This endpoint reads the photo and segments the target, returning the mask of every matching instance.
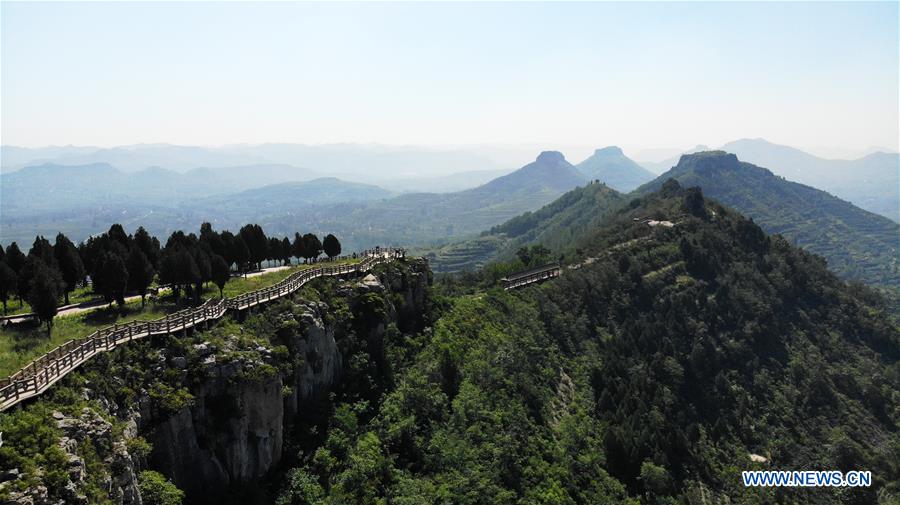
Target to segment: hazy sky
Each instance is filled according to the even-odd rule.
[[[801,147],[863,148],[874,145],[898,148],[898,3],[468,3],[338,3],[105,3],[1,3],[2,43],[0,91],[3,144],[34,146],[53,144],[111,145],[150,142],[208,145],[269,142],[375,142],[393,144],[462,144],[523,143],[639,147],[688,147],[700,143],[714,146],[740,137],[759,137]]]

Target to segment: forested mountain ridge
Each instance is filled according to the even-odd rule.
[[[328,206],[312,209],[300,216],[273,217],[271,222],[263,221],[270,229],[279,226],[294,226],[293,221],[298,220],[340,231],[350,245],[379,241],[412,246],[447,240],[451,236],[473,235],[529,210],[537,209],[587,180],[559,152],[547,151],[541,153],[535,161],[507,175],[495,179],[479,187],[452,193],[420,193],[406,194],[382,201]]]
[[[900,397],[900,338],[876,294],[849,286],[829,272],[820,258],[766,234],[751,221],[672,181],[656,193],[639,198],[578,240],[590,261],[546,284],[512,293],[494,290],[448,299],[432,335],[395,375],[396,386],[386,394],[368,423],[365,415],[333,418],[327,443],[293,471],[283,497],[320,496],[325,503],[354,497],[368,503],[380,498],[399,503],[427,503],[440,497],[454,503],[562,503],[828,503],[890,503],[900,491]],[[876,481],[870,489],[744,488],[741,469],[870,469]],[[649,226],[641,220],[651,218],[674,221],[674,227]],[[753,462],[750,454],[761,455],[766,462]]]
[[[771,143],[763,139],[741,139],[724,145],[720,149],[736,154],[742,160],[768,168],[780,176],[827,191],[864,209],[900,222],[900,153],[877,151],[857,159],[825,159],[788,146]]]
[[[385,266],[377,279],[342,287],[332,283],[259,314],[240,326],[230,322],[208,333],[168,341],[160,354],[144,343],[121,349],[119,361],[97,363],[117,367],[127,382],[105,377],[96,368],[74,376],[55,393],[3,421],[8,439],[20,442],[0,448],[0,460],[26,468],[29,479],[50,484],[55,493],[67,493],[67,460],[53,449],[61,433],[42,420],[86,416],[83,406],[103,413],[103,402],[80,399],[84,379],[123,406],[144,393],[131,385],[151,381],[146,404],[158,429],[147,432],[152,444],[116,439],[125,431],[104,433],[101,443],[150,456],[149,462],[180,461],[173,435],[184,432],[207,437],[217,456],[231,462],[236,453],[214,448],[242,444],[243,430],[271,428],[280,407],[301,417],[278,438],[246,436],[265,451],[247,451],[248,458],[269,464],[265,482],[254,466],[226,465],[241,475],[229,496],[244,504],[246,495],[274,490],[279,504],[327,503],[597,504],[759,503],[891,504],[900,492],[900,331],[888,318],[879,295],[835,277],[820,258],[777,236],[768,236],[752,221],[671,179],[658,190],[620,204],[567,238],[570,268],[560,278],[511,293],[492,287],[488,275],[425,287],[425,262]],[[741,480],[742,469],[831,469],[872,471],[872,488],[745,488]],[[328,343],[330,356],[343,352],[344,371],[332,394],[306,398],[298,410],[301,386],[277,381],[299,369],[330,376],[335,364],[303,346],[307,339]],[[77,451],[92,469],[75,491],[106,497],[106,481],[116,482],[121,466],[94,458],[80,443]],[[597,202],[623,198],[602,184],[572,191],[570,204],[556,207],[561,215]],[[264,396],[266,408],[247,415],[255,425],[211,422],[212,416],[242,416]],[[202,482],[184,481],[185,467],[150,466],[184,485],[203,488]],[[314,330],[297,340],[319,317],[335,333]],[[162,476],[146,488],[176,493]],[[113,408],[114,423],[122,423],[131,410]],[[28,445],[29,423],[37,423],[39,439]],[[535,230],[525,217],[511,235]],[[549,208],[536,224],[555,221]],[[191,502],[208,503],[207,495],[193,493]],[[392,314],[415,313],[412,324]],[[189,418],[211,420],[188,429]],[[28,464],[48,466],[55,473],[42,473]],[[672,222],[673,226],[651,226],[647,220]],[[225,371],[237,365],[239,374],[228,377]],[[187,371],[175,360],[187,356]]]
[[[700,186],[706,194],[752,218],[769,233],[779,233],[808,250],[826,258],[832,270],[842,276],[863,281],[871,285],[900,288],[900,252],[897,241],[900,236],[900,225],[882,216],[868,212],[823,191],[776,176],[769,170],[738,160],[737,156],[718,150],[682,156],[678,165],[635,192],[645,194],[659,188],[668,178],[674,178],[686,186]]]
[[[0,176],[0,188],[3,192],[0,241],[26,241],[36,233],[53,234],[62,231],[77,240],[102,231],[114,222],[143,227],[153,233],[163,235],[207,221],[220,228],[239,226],[243,222],[254,221],[277,233],[289,233],[298,225],[315,231],[340,230],[349,249],[365,248],[380,244],[422,245],[456,236],[473,235],[527,211],[538,208],[588,180],[559,153],[548,151],[518,170],[467,190],[444,193],[408,193],[392,197],[375,186],[344,182],[342,189],[334,178],[322,178],[316,183],[310,182],[311,172],[284,166],[247,167],[246,173],[236,170],[197,169],[183,174],[159,168],[128,174],[104,164],[87,167],[108,172],[108,176],[96,177],[72,167],[49,165],[43,170],[57,177],[35,182],[31,176],[39,167],[30,167]],[[296,170],[301,184],[288,184],[263,190],[258,187],[287,180],[282,170]],[[261,174],[254,184],[236,182],[231,176],[251,177]],[[73,174],[64,186],[57,183],[60,171]],[[59,195],[54,199],[44,198],[48,186]],[[236,193],[241,185],[258,189]],[[272,201],[267,200],[266,191],[274,191]]]
[[[452,272],[476,269],[491,260],[509,259],[519,248],[537,243],[557,251],[566,250],[573,240],[597,224],[612,210],[624,204],[626,200],[622,194],[602,183],[590,183],[572,190],[534,212],[526,212],[486,231],[476,238],[424,250],[434,270],[438,272]]]

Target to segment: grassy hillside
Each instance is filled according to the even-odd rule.
[[[868,212],[823,191],[786,180],[761,167],[739,161],[736,155],[715,151],[683,156],[679,164],[652,182],[640,188],[637,193],[645,193],[656,190],[669,178],[674,178],[684,186],[699,186],[708,195],[750,217],[769,233],[779,233],[808,250],[824,257],[833,271],[847,278],[860,280],[872,285],[900,288],[900,252],[898,248],[900,225],[884,217]]]

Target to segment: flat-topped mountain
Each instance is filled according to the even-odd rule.
[[[388,242],[409,245],[419,245],[437,241],[444,241],[453,236],[473,235],[525,212],[537,209],[587,180],[558,151],[541,152],[535,161],[509,174],[472,189],[448,193],[411,193],[380,201],[319,207],[304,211],[302,216],[272,216],[271,226],[293,226],[292,220],[303,220],[305,224],[313,223],[313,227],[325,226],[342,235],[350,245],[383,243]]]
[[[587,181],[586,177],[567,161],[562,153],[555,151],[544,151],[539,154],[535,161],[507,175],[499,177],[481,186],[460,193],[489,195],[493,194],[500,195],[507,193],[528,190],[553,190],[566,191]]]
[[[614,189],[621,192],[628,192],[653,179],[656,175],[626,156],[620,148],[615,146],[611,146],[595,150],[591,156],[577,165],[577,169],[588,178],[599,180]]]
[[[882,215],[896,221],[900,221],[900,153],[876,152],[855,160],[825,159],[788,146],[775,144],[762,139],[741,139],[724,145],[721,149],[734,153],[742,160],[768,168],[777,175],[827,191],[862,208]]]
[[[751,218],[769,233],[779,233],[807,249],[826,258],[831,269],[845,277],[862,280],[874,285],[900,287],[900,258],[897,241],[900,236],[900,225],[882,216],[869,212],[824,191],[779,177],[765,168],[740,161],[737,155],[720,151],[710,151],[682,156],[678,164],[655,180],[639,188],[637,193],[647,193],[658,189],[669,178],[675,179],[685,186],[700,186],[705,194],[737,210]]]

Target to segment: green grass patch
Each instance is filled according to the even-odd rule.
[[[91,287],[79,287],[69,294],[69,304],[76,304],[93,301],[101,300],[102,296],[94,294]],[[11,299],[7,301],[7,310],[5,315],[9,315],[24,314],[32,312],[30,305],[25,300]],[[60,298],[59,303],[60,306],[65,305],[64,298]]]
[[[224,297],[232,297],[274,285],[296,272],[320,266],[333,266],[354,263],[358,261],[350,259],[327,263],[294,265],[286,269],[246,278],[242,277],[233,277],[226,284],[223,291]],[[208,293],[218,295],[218,287],[212,286]]]
[[[5,377],[15,372],[23,366],[52,349],[72,339],[85,338],[98,329],[117,323],[123,323],[134,320],[146,320],[157,319],[177,309],[174,305],[148,303],[142,310],[140,301],[129,303],[121,310],[117,307],[105,307],[73,315],[55,318],[52,330],[48,337],[45,324],[40,326],[27,324],[5,327],[0,330],[0,377]]]
[[[117,323],[123,323],[135,320],[148,320],[160,318],[166,314],[185,308],[187,300],[183,297],[177,306],[170,292],[155,303],[147,303],[143,310],[139,300],[127,303],[122,310],[115,306],[110,307],[106,306],[76,314],[56,317],[49,338],[45,326],[26,324],[0,328],[0,377],[9,376],[38,357],[69,340],[85,338],[98,329]],[[350,259],[331,263],[307,264],[295,265],[289,268],[252,277],[234,277],[229,280],[224,289],[224,296],[230,297],[271,286],[283,280],[295,272],[319,266],[329,266],[352,263],[358,261]],[[210,282],[204,291],[204,298],[219,296],[218,288]]]

